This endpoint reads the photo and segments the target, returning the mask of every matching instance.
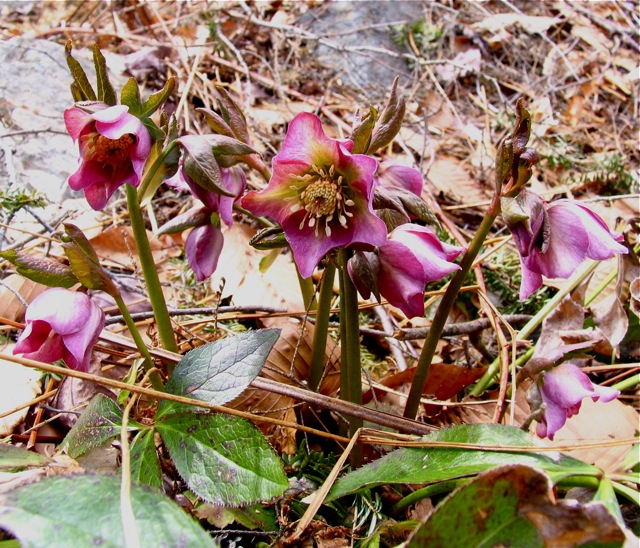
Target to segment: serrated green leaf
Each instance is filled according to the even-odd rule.
[[[149,96],[142,106],[140,116],[145,118],[150,116],[169,98],[175,87],[175,79],[171,76],[167,81],[161,90]]]
[[[613,547],[622,546],[625,536],[613,517],[600,505],[579,505],[553,501],[549,479],[540,471],[521,465],[506,465],[487,471],[457,490],[444,500],[428,518],[415,532],[407,544],[407,548],[420,548],[424,546],[444,546],[453,548],[507,546],[529,548],[563,545]]]
[[[66,451],[72,458],[76,458],[91,449],[120,434],[120,429],[122,421],[122,409],[112,400],[103,394],[98,394],[91,401],[63,441],[61,448]],[[144,426],[129,419],[129,431],[136,431]]]
[[[158,489],[162,489],[162,476],[155,443],[155,430],[152,429],[139,432],[133,441],[130,446],[130,460],[131,478],[134,482],[151,486]]]
[[[197,399],[211,404],[222,405],[232,400],[242,392],[259,373],[280,333],[280,329],[262,329],[264,330],[249,331],[204,345],[187,353],[176,367],[166,387],[168,393]],[[158,407],[157,419],[186,406],[163,400]]]
[[[7,471],[18,471],[26,468],[43,466],[50,460],[45,456],[23,448],[16,447],[10,444],[0,443],[0,470]]]
[[[93,50],[93,57],[97,78],[97,94],[98,100],[103,102],[109,106],[113,106],[117,104],[117,97],[114,89],[109,79],[106,61],[98,45],[94,43]]]
[[[178,471],[191,490],[208,502],[231,506],[239,506],[270,499],[283,493],[288,484],[281,461],[266,441],[263,435],[249,422],[241,418],[222,414],[179,413],[168,416],[165,420],[158,422],[156,426]]]
[[[73,97],[75,102],[82,101],[96,101],[97,97],[95,92],[88,79],[84,70],[78,61],[71,55],[72,47],[72,43],[69,39],[65,46],[65,55],[67,64],[74,79],[73,83],[71,87]]]
[[[60,263],[51,259],[30,256],[13,250],[9,250],[0,252],[1,257],[16,266],[16,271],[24,277],[41,284],[50,287],[58,287],[69,288],[78,283],[77,279],[69,266]]]
[[[120,495],[120,478],[113,476],[87,475],[49,477],[35,483],[22,486],[0,495],[0,527],[17,537],[24,548],[80,548],[100,546],[106,548],[119,548],[126,545],[121,520]],[[131,500],[141,546],[192,546],[203,547],[218,546],[195,521],[170,499],[146,487],[131,485]]]
[[[136,117],[140,117],[142,110],[142,103],[138,83],[134,78],[130,78],[123,87],[121,91],[121,103],[129,107],[129,113]]]
[[[500,465],[516,463],[545,470],[555,483],[573,475],[596,476],[602,473],[599,469],[568,456],[546,452],[537,453],[445,448],[441,447],[425,448],[405,448],[394,451],[378,460],[348,474],[336,482],[327,498],[327,502],[363,489],[385,484],[404,483],[427,483],[443,481],[465,476],[470,476]],[[488,447],[503,446],[535,447],[529,434],[517,428],[493,424],[478,424],[474,425],[458,425],[435,432],[424,437],[423,441],[427,442],[432,441],[477,444]]]

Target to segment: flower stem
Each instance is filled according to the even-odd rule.
[[[559,304],[566,296],[583,282],[595,269],[599,263],[593,260],[588,266],[573,278],[569,284],[561,290],[541,308],[539,312],[519,331],[516,340],[521,341],[527,340],[536,329],[541,325],[543,321]],[[470,392],[472,396],[480,396],[487,388],[501,367],[499,358],[493,361],[485,373]],[[521,358],[518,359],[517,365],[522,365],[532,354],[532,350],[526,354],[527,359],[520,363]]]
[[[404,412],[404,417],[412,419],[416,417],[423,391],[438,342],[454,303],[467,275],[473,266],[473,262],[480,251],[489,232],[500,210],[499,194],[495,195],[485,216],[476,234],[470,244],[460,264],[461,270],[457,271],[448,286],[437,309],[418,361],[416,371]]]
[[[611,387],[621,392],[628,389],[634,388],[640,385],[640,372],[611,386]]]
[[[164,349],[175,353],[179,352],[176,342],[169,314],[148,239],[141,210],[138,201],[138,196],[135,188],[127,183],[126,188],[128,206],[131,224],[146,285],[150,302],[153,310],[160,340]]]
[[[150,371],[151,369],[155,369],[153,359],[136,326],[130,314],[128,309],[121,296],[117,295],[113,295],[114,299],[131,334],[131,336],[144,359],[144,364],[145,370]],[[164,385],[157,370],[155,370],[150,375],[150,380],[154,389],[160,391],[164,391]]]
[[[341,343],[341,399],[360,405],[362,396],[359,333],[359,326],[357,292],[349,276],[347,268],[347,253],[344,249],[339,252],[340,274],[340,321]],[[351,464],[354,469],[362,464],[362,446],[356,445],[351,454]],[[358,429],[362,427],[364,421],[358,417],[349,417],[349,436],[353,436]]]
[[[321,381],[325,363],[328,328],[335,275],[335,267],[334,263],[329,261],[325,268],[323,277],[320,286],[313,342],[312,353],[310,365],[309,388],[314,391],[318,390]]]
[[[306,278],[302,278],[300,274],[298,269],[296,267],[296,271],[300,287],[304,305],[306,310],[316,310],[317,304],[315,301],[315,290],[312,278],[310,277]]]

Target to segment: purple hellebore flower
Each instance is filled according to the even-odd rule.
[[[408,318],[424,315],[424,288],[427,283],[440,279],[454,271],[459,270],[460,266],[451,262],[464,251],[464,248],[449,245],[440,241],[432,228],[413,224],[404,224],[393,230],[388,236],[387,241],[377,249],[377,261],[374,253],[365,252],[375,280],[374,284],[381,295],[391,304],[401,309]],[[351,277],[362,296],[368,298],[371,290],[364,286],[354,272],[350,260],[349,271]]]
[[[233,205],[244,191],[246,187],[246,175],[242,169],[236,166],[228,168],[220,168],[221,183],[224,188],[234,193],[233,197],[219,194],[209,191],[194,182],[181,166],[173,177],[164,182],[179,189],[188,190],[203,203],[205,209],[209,214],[210,220],[212,215],[217,213],[227,226],[231,226],[233,222]],[[185,247],[187,259],[199,282],[211,276],[217,267],[224,241],[223,235],[218,224],[209,223],[194,227],[187,236]]]
[[[536,432],[539,437],[547,437],[552,440],[556,432],[563,427],[567,419],[575,415],[579,412],[582,400],[587,397],[591,397],[593,401],[609,402],[621,394],[618,390],[593,384],[585,373],[575,364],[565,362],[544,373],[543,378],[543,383],[540,389],[542,400],[546,407],[544,414],[537,426]]]
[[[564,199],[548,203],[532,192],[522,191],[515,200],[529,218],[524,221],[520,220],[514,223],[506,219],[519,252],[523,271],[519,299],[524,300],[542,286],[542,275],[551,278],[569,278],[585,259],[602,260],[608,259],[618,253],[628,253],[627,248],[619,243],[624,237],[620,234],[611,232],[601,217],[587,207],[575,201]]]
[[[308,279],[324,255],[332,249],[352,244],[381,245],[385,242],[387,232],[384,222],[375,215],[372,206],[376,160],[366,155],[349,153],[353,147],[353,141],[328,138],[324,132],[319,117],[309,113],[300,113],[290,123],[281,151],[273,158],[273,174],[266,188],[259,192],[249,192],[242,200],[242,206],[256,215],[269,217],[280,224],[290,245],[301,276]]]
[[[73,140],[79,142],[80,158],[80,165],[77,171],[69,177],[69,186],[74,190],[83,190],[89,204],[95,211],[103,208],[116,189],[126,183],[136,186],[140,183],[143,169],[151,149],[151,138],[149,132],[138,118],[128,113],[128,107],[124,105],[116,105],[89,113],[77,107],[65,110],[64,117],[66,128]]]
[[[85,294],[60,288],[51,288],[36,297],[27,309],[25,317],[26,325],[13,350],[14,354],[22,354],[26,358],[49,363],[63,359],[67,366],[75,370],[88,371],[92,348],[104,326],[105,320],[104,311]]]
[[[380,186],[385,187],[409,191],[419,197],[422,195],[423,179],[419,171],[414,168],[395,163],[392,161],[384,161],[379,164],[375,179]]]

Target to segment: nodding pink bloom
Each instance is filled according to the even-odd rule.
[[[392,188],[409,191],[419,197],[421,196],[423,185],[423,179],[420,173],[417,169],[395,163],[391,161],[384,161],[379,164],[376,176],[377,182],[383,187]]]
[[[563,199],[548,203],[532,192],[522,191],[516,200],[529,219],[512,223],[507,220],[519,252],[523,269],[520,299],[524,300],[542,286],[542,276],[553,278],[569,278],[586,258],[597,260],[606,260],[619,253],[628,253],[626,247],[619,243],[624,237],[620,234],[611,232],[601,217],[587,207],[575,201]]]
[[[547,437],[552,440],[556,432],[562,428],[568,419],[578,413],[583,399],[590,396],[593,401],[609,402],[621,394],[618,390],[593,384],[582,370],[574,364],[565,362],[544,373],[540,392],[545,408],[544,414],[537,426],[536,430],[538,437]]]
[[[377,254],[367,252],[363,253],[372,272],[361,277],[354,270],[352,261],[349,265],[349,273],[359,291],[364,298],[368,298],[374,289],[391,304],[401,309],[408,318],[424,315],[424,287],[429,282],[438,280],[454,271],[459,270],[460,266],[451,262],[464,251],[464,248],[449,245],[440,241],[432,228],[413,224],[404,224],[393,230],[388,236],[387,242],[377,249]],[[367,287],[367,278],[373,282],[373,287]]]
[[[26,358],[48,363],[62,359],[68,367],[76,370],[87,371],[89,366],[92,348],[104,327],[105,319],[104,311],[85,294],[60,288],[51,288],[36,297],[28,307],[25,316],[26,325],[13,350],[14,354],[21,354]]]
[[[77,107],[67,109],[64,114],[64,118],[67,130],[72,138],[79,143],[80,157],[80,165],[77,171],[69,177],[69,186],[74,190],[83,190],[89,205],[96,210],[104,208],[108,200],[117,189],[126,183],[136,186],[140,183],[143,169],[151,149],[151,138],[148,131],[139,119],[128,113],[128,107],[124,105],[116,105],[89,113]]]
[[[329,138],[325,135],[319,118],[313,114],[303,113],[296,116],[290,124],[281,151],[273,158],[273,174],[266,188],[259,192],[250,192],[242,199],[242,206],[256,215],[271,218],[281,225],[293,252],[294,259],[303,278],[309,277],[324,255],[332,249],[358,243],[371,247],[384,244],[387,232],[384,222],[374,214],[372,206],[376,160],[366,155],[349,153],[353,147],[353,141]]]
[[[242,169],[236,166],[228,168],[221,168],[221,185],[227,190],[234,193],[234,196],[226,196],[209,191],[194,182],[181,166],[176,174],[165,182],[177,188],[188,190],[204,204],[204,209],[208,214],[206,224],[194,227],[187,236],[185,247],[187,259],[199,282],[211,276],[217,267],[218,261],[223,247],[224,239],[218,221],[212,221],[216,213],[230,227],[233,222],[233,205],[239,198],[246,188],[246,175]]]

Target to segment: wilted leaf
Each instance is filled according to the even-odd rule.
[[[120,478],[113,476],[89,475],[77,475],[66,477],[51,477],[20,487],[0,496],[0,526],[19,539],[22,546],[35,547],[62,548],[88,546],[99,546],[117,548],[125,545],[121,516],[120,491]],[[170,499],[144,487],[133,485],[131,489],[131,500],[141,546],[190,546],[207,547],[216,545],[198,524]],[[63,511],[71,506],[74,511]]]
[[[94,397],[63,441],[62,447],[71,457],[75,458],[87,451],[120,434],[120,428],[122,421],[122,410],[114,401],[101,393]],[[142,427],[139,423],[129,420],[129,430],[136,430]]]
[[[157,424],[157,429],[165,443],[177,470],[193,491],[203,499],[216,504],[238,506],[270,499],[283,493],[288,484],[281,462],[262,435],[250,422],[237,417],[220,414],[179,413],[170,415]]]
[[[441,503],[422,526],[417,529],[408,544],[408,548],[416,548],[426,546],[525,546],[529,547],[562,546],[622,546],[625,539],[624,533],[613,517],[602,504],[597,503],[580,506],[553,500],[549,479],[540,471],[521,465],[507,465],[482,473],[475,479],[457,490]]]
[[[13,471],[22,470],[26,468],[43,466],[50,460],[44,455],[5,443],[0,443],[0,470],[9,471]]]

